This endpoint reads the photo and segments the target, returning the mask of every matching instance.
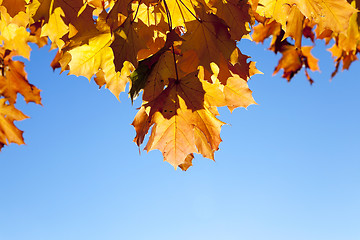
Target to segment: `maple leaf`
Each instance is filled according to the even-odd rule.
[[[125,0],[123,1],[116,1],[115,4],[114,4],[106,17],[106,22],[112,30],[117,28],[126,20],[128,11],[128,5],[130,8],[132,0]]]
[[[173,61],[173,56],[171,52],[166,52],[163,54],[161,54],[158,60],[147,77],[145,81],[144,91],[142,96],[143,100],[149,102],[153,100],[160,94],[161,94],[165,87],[168,83],[168,78],[176,78],[175,67]]]
[[[142,22],[133,22],[128,18],[119,28],[115,30],[115,39],[110,46],[114,53],[114,61],[115,67],[117,71],[121,70],[125,61],[130,61],[136,68],[138,63],[137,59],[137,55],[139,50],[146,47],[144,39],[139,38],[136,28],[141,27]]]
[[[133,4],[133,8],[134,16],[137,12],[137,18],[140,20],[149,27],[153,25],[157,26],[161,24],[162,21],[164,21],[163,13],[160,4],[152,5],[147,5],[143,3],[139,5],[137,4]]]
[[[295,47],[300,48],[301,48],[301,44],[303,32],[304,19],[305,19],[303,15],[298,8],[294,5],[289,8],[289,9],[286,23],[284,33],[283,40],[290,36],[295,40]]]
[[[319,25],[319,31],[320,33],[326,29],[329,29],[335,32],[342,32],[346,30],[349,24],[349,20],[352,14],[358,11],[354,8],[345,0],[289,0],[289,4],[295,4],[297,6],[304,16],[315,22]]]
[[[281,30],[280,24],[275,21],[268,20],[263,23],[259,23],[259,24],[253,27],[254,33],[253,31],[252,37],[253,41],[258,42],[264,42],[264,40],[270,36],[274,36],[275,38],[280,34],[280,30]]]
[[[63,12],[66,19],[65,23],[69,23],[72,20],[77,20],[79,10],[83,7],[84,3],[83,4],[83,0],[73,0],[69,1],[63,0],[32,0],[29,6],[30,11],[35,22],[36,22],[43,19],[46,24],[48,22],[50,17],[53,13],[56,8],[60,8]]]
[[[194,160],[194,156],[193,154],[189,154],[185,159],[184,163],[180,164],[179,167],[184,171],[185,171],[190,167],[193,165],[192,162],[193,158]]]
[[[284,69],[283,77],[290,81],[293,76],[305,65],[305,71],[306,76],[312,85],[313,81],[306,70],[307,67],[314,71],[319,69],[317,65],[317,60],[311,55],[310,51],[312,47],[302,47],[302,49],[299,49],[294,46],[290,45],[283,45],[281,51],[283,55],[275,69],[273,74],[275,75],[280,69]]]
[[[21,11],[12,18],[7,12],[6,8],[4,6],[0,6],[0,42],[3,47],[10,50],[15,51],[17,54],[29,59],[30,55],[31,48],[29,47],[27,43],[30,33],[26,29],[27,24],[29,23],[27,14]]]
[[[156,92],[162,91],[162,89],[157,90],[159,86],[165,87],[163,83],[157,84],[157,81],[166,79],[163,74],[153,77],[152,73],[154,68],[156,68],[156,75],[161,72],[158,71],[160,66],[162,69],[161,63],[162,61],[158,64],[163,54],[168,51],[171,46],[173,46],[174,41],[179,41],[184,39],[180,38],[174,30],[172,30],[167,34],[167,38],[165,43],[163,47],[154,54],[147,58],[140,61],[137,69],[129,76],[132,82],[132,85],[130,91],[130,96],[132,100],[138,95],[139,91],[143,89],[148,85],[156,85],[158,86],[152,89]],[[148,81],[149,77],[154,79],[154,81]],[[169,66],[163,66],[166,67],[164,70],[169,70]],[[144,100],[151,100],[146,98],[146,94]],[[156,93],[153,92],[153,98]],[[149,92],[151,91],[146,91]]]
[[[125,86],[128,81],[127,77],[125,77],[115,70],[113,51],[110,47],[111,41],[111,33],[104,33],[90,39],[88,43],[72,49],[67,52],[72,58],[68,64],[69,68],[69,74],[73,74],[77,76],[85,76],[90,80],[92,76],[93,76],[102,70],[104,73],[104,80],[106,83],[106,85],[113,93],[117,98],[121,91],[125,90]],[[124,67],[124,72],[129,72],[132,66],[126,65]]]
[[[335,32],[341,32],[347,29],[350,16],[357,11],[355,8],[351,7],[349,3],[345,0],[259,0],[259,4],[257,8],[256,12],[263,16],[267,18],[273,18],[282,25],[285,26],[288,19],[291,19],[295,16],[290,16],[291,8],[295,7],[299,9],[304,16],[313,21],[319,25],[320,32],[324,31],[325,29],[329,29]]]
[[[180,26],[184,26],[184,23],[189,21],[192,20],[196,19],[194,15],[195,14],[195,10],[194,5],[198,2],[194,0],[172,0],[170,1],[162,1],[161,0],[164,11],[164,15],[166,15],[166,10],[167,8],[171,16],[171,19],[164,19],[168,22],[171,21],[171,25],[174,27]]]
[[[231,40],[227,25],[220,18],[213,14],[206,13],[204,7],[199,7],[201,8],[196,8],[199,14],[200,20],[196,20],[192,21],[186,23],[187,32],[181,37],[185,40],[181,47],[182,52],[187,52],[185,51],[191,50],[195,51],[198,57],[199,61],[199,65],[203,66],[210,71],[211,71],[210,63],[213,62],[219,66],[220,66],[222,61],[229,60],[232,53],[236,47],[234,40]]]
[[[12,105],[6,104],[6,99],[2,98],[0,98],[0,149],[1,151],[1,147],[10,143],[24,144],[24,141],[22,135],[23,131],[19,130],[14,124],[13,122],[16,121],[25,120],[23,119],[29,118],[17,109]]]
[[[143,143],[145,137],[151,125],[151,118],[150,120],[149,115],[146,111],[144,106],[142,106],[137,113],[131,125],[133,125],[135,129],[136,133],[136,135],[133,141],[139,146]]]
[[[125,0],[0,0],[0,148],[11,142],[23,143],[22,132],[14,126],[13,122],[27,117],[14,107],[18,93],[24,96],[25,101],[41,104],[40,90],[28,82],[23,62],[11,60],[13,56],[21,56],[29,59],[31,49],[27,42],[34,42],[40,47],[45,46],[48,37],[51,42],[50,49],[59,48],[51,66],[57,68],[72,74],[95,80],[99,87],[105,86],[118,98],[128,82],[132,81],[129,95],[132,101],[142,91],[143,103],[132,124],[136,130],[135,143],[140,146],[151,128],[150,137],[144,149],[148,151],[158,148],[163,154],[164,160],[186,171],[191,166],[195,152],[214,161],[214,153],[221,143],[220,130],[224,123],[217,118],[219,113],[217,108],[227,106],[231,112],[236,108],[256,104],[247,83],[251,76],[260,72],[255,68],[255,63],[236,46],[237,42],[249,37],[248,33],[253,30],[252,41],[262,42],[271,37],[270,50],[282,54],[273,74],[283,69],[283,77],[289,80],[303,67],[307,78],[312,83],[308,70],[318,71],[318,60],[311,54],[312,46],[302,46],[302,38],[324,39],[327,44],[334,38],[335,43],[330,50],[335,58],[335,70],[332,76],[336,75],[341,62],[346,70],[360,52],[359,18],[355,0],[349,5],[346,0],[253,0],[249,1],[231,0],[145,0],[141,1]],[[259,23],[254,27],[254,18]]]
[[[220,135],[220,128],[224,123],[217,119],[213,113],[209,110],[209,106],[204,105],[204,101],[206,94],[203,83],[196,77],[196,72],[187,75],[178,80],[170,78],[168,87],[155,99],[147,104],[140,110],[133,123],[137,134],[134,140],[139,146],[142,142],[151,125],[154,125],[147,143],[145,150],[149,151],[154,149],[158,149],[163,152],[164,160],[176,167],[184,163],[188,155],[195,152],[199,152],[205,157],[212,159],[214,158],[214,151],[216,151],[221,140]],[[149,113],[146,112],[146,108],[150,108]]]
[[[230,0],[213,0],[212,5],[216,10],[216,15],[220,18],[224,20],[227,25],[230,29],[230,34],[232,39],[237,40],[241,40],[244,35],[249,34],[250,30],[249,26],[252,21],[251,17],[249,13],[250,9],[250,5],[246,1]]]
[[[20,93],[24,98],[26,102],[34,102],[38,104],[41,104],[40,90],[33,85],[28,82],[26,74],[24,68],[24,63],[19,61],[11,61],[11,53],[7,53],[2,47],[0,50],[0,58],[2,62],[2,72],[0,76],[0,94],[8,100],[10,104],[16,103],[17,97],[17,93]]]
[[[54,10],[54,13],[50,15],[48,23],[45,24],[42,29],[41,36],[41,37],[46,36],[48,36],[52,42],[56,44],[59,49],[61,49],[65,44],[65,42],[61,39],[65,34],[69,32],[69,28],[64,22],[62,18],[63,17],[65,16],[63,10],[59,7]]]
[[[231,77],[227,80],[227,84],[224,87],[223,91],[225,96],[226,104],[231,112],[236,108],[238,107],[242,107],[246,108],[250,105],[252,104],[256,104],[252,96],[252,91],[248,88],[247,81],[237,76],[233,76],[235,77]]]
[[[17,16],[16,15],[20,12],[25,12],[26,10],[26,4],[25,0],[3,0],[1,4],[3,6],[7,9],[7,11],[11,17]]]
[[[30,31],[30,35],[28,39],[28,41],[33,43],[37,44],[39,48],[43,47],[43,46],[47,45],[48,41],[47,37],[41,37],[41,31],[42,29],[40,25],[42,24],[39,22],[37,22],[29,26]]]
[[[359,41],[360,39],[360,35],[358,21],[358,13],[354,13],[350,19],[349,27],[346,32],[341,33],[337,36],[336,41],[332,47],[328,49],[332,54],[335,59],[336,64],[335,69],[331,76],[333,77],[337,74],[341,61],[343,64],[342,69],[348,69],[353,61],[358,59],[356,55],[359,51],[360,47]],[[354,7],[356,6],[356,1],[352,1],[351,5]]]
[[[84,76],[89,79],[101,69],[105,69],[107,65],[113,65],[113,53],[110,47],[109,47],[112,41],[111,34],[109,33],[103,33],[91,38],[90,38],[87,44],[83,44],[68,51],[67,51],[71,56],[71,60],[69,63],[69,67],[70,69],[69,74],[73,74],[77,76]]]

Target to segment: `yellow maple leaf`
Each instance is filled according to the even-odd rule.
[[[66,51],[60,61],[63,69],[69,68],[69,74],[73,74],[77,76],[83,76],[89,79],[100,71],[104,71],[103,79],[106,83],[106,87],[118,98],[120,92],[125,91],[125,86],[128,81],[127,77],[130,73],[132,66],[131,64],[125,64],[123,68],[118,71],[115,70],[113,50],[109,47],[112,41],[111,33],[104,32],[89,39],[88,42],[72,48],[72,49]]]
[[[269,18],[275,19],[280,24],[285,26],[286,25],[286,21],[287,15],[289,11],[289,5],[287,0],[259,0],[256,12],[262,16]]]
[[[147,103],[138,113],[133,123],[137,134],[134,140],[138,145],[142,143],[144,136],[152,124],[153,126],[150,137],[146,146],[145,150],[149,151],[154,149],[158,149],[163,153],[164,159],[175,167],[185,163],[189,154],[194,153],[200,153],[207,158],[214,159],[214,151],[216,151],[221,141],[220,134],[220,128],[224,123],[217,119],[213,113],[209,108],[209,103],[203,103],[207,100],[212,98],[219,98],[221,94],[217,96],[218,92],[210,91],[205,91],[209,86],[199,80],[196,71],[178,80],[170,78],[168,87],[155,99],[151,102]],[[219,100],[212,100],[215,102],[219,103]],[[148,112],[144,109],[149,108]]]
[[[138,19],[148,26],[154,25],[157,26],[163,21],[164,21],[163,13],[161,12],[160,5],[149,6],[143,3],[139,5],[135,3],[133,4],[132,5],[133,13],[134,17],[136,15]]]
[[[195,9],[194,7],[198,4],[196,0],[173,0],[169,1],[161,1],[163,8],[165,11],[163,14],[166,16],[166,9],[168,9],[171,16],[171,19],[165,19],[166,23],[170,20],[171,20],[171,23],[172,27],[176,27],[181,26],[185,27],[187,25],[183,23],[196,19],[194,15],[196,14]]]
[[[105,69],[107,65],[113,65],[113,53],[110,47],[109,47],[112,41],[111,33],[103,33],[89,39],[87,44],[83,44],[68,51],[67,53],[71,55],[71,60],[68,65],[69,65],[70,70],[69,74],[73,74],[77,76],[84,76],[90,80],[92,76],[96,74],[100,70]]]
[[[284,36],[282,40],[283,40],[290,36],[295,40],[295,46],[299,48],[301,48],[302,36],[303,34],[304,16],[300,11],[295,5],[294,5],[289,8],[289,9],[286,20],[286,24],[283,28],[285,32]]]
[[[325,29],[329,29],[337,33],[345,31],[349,25],[349,20],[353,13],[359,12],[355,8],[350,5],[346,0],[288,0],[289,5],[295,4],[297,6],[304,16],[308,18],[318,24],[320,33],[324,31]]]
[[[59,49],[61,49],[65,44],[65,42],[61,39],[65,34],[69,32],[69,28],[64,22],[62,18],[63,17],[65,16],[63,10],[59,7],[54,10],[54,12],[50,15],[48,23],[45,24],[42,28],[41,37],[46,36],[48,36],[52,42],[56,44]]]
[[[349,27],[346,32],[340,33],[336,39],[336,41],[332,47],[328,49],[332,54],[335,59],[336,64],[334,72],[331,74],[333,78],[337,73],[341,62],[343,63],[342,68],[343,70],[349,68],[352,62],[358,60],[356,55],[359,51],[360,47],[359,41],[360,37],[358,18],[358,13],[354,13],[350,19]],[[351,5],[356,8],[356,1],[352,1]]]
[[[14,51],[16,51],[17,54],[29,59],[31,49],[29,45],[27,44],[30,33],[26,29],[26,27],[29,22],[29,18],[25,12],[20,12],[13,18],[8,14],[6,9],[4,6],[0,6],[0,42],[3,42],[2,46],[7,49]]]
[[[227,80],[227,84],[226,84],[223,89],[225,97],[226,103],[226,104],[231,112],[236,108],[238,107],[242,107],[246,108],[250,105],[252,104],[256,104],[252,96],[252,92],[248,87],[247,81],[237,76],[233,76],[235,77],[231,77]]]

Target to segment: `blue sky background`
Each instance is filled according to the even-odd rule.
[[[321,73],[312,73],[315,82],[312,87],[301,72],[289,83],[278,75],[271,77],[279,57],[265,50],[269,45],[256,45],[245,40],[240,44],[244,53],[250,55],[264,75],[255,75],[249,83],[258,104],[245,109],[237,109],[231,115],[227,109],[220,110],[220,119],[230,124],[223,127],[221,135],[223,140],[219,151],[215,154],[216,162],[197,156],[192,167],[186,172],[175,170],[171,165],[163,161],[160,151],[144,152],[139,155],[138,147],[131,141],[136,133],[130,124],[140,103],[132,106],[126,94],[121,94],[121,103],[106,89],[98,90],[95,84],[85,79],[53,73],[49,65],[56,51],[48,53],[48,49],[35,50],[26,66],[30,82],[42,90],[43,107],[19,101],[18,107],[32,118],[16,123],[24,132],[26,145],[18,146],[13,144],[4,148],[0,154],[0,240],[120,240],[170,240],[219,240],[360,240],[360,132],[359,123],[360,62],[353,63],[349,71],[339,73],[330,83],[329,78],[334,66],[330,53],[326,52],[322,42],[318,42],[314,55],[320,59]]]

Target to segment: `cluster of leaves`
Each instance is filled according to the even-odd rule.
[[[42,47],[50,40],[52,49],[57,49],[57,53],[50,66],[77,76],[84,76],[89,79],[93,78],[100,87],[105,86],[117,97],[130,84],[129,94],[132,100],[142,92],[142,104],[132,124],[136,131],[135,143],[140,146],[150,130],[150,135],[145,147],[147,151],[158,149],[163,153],[164,159],[174,166],[185,170],[192,165],[193,154],[198,153],[211,160],[221,141],[220,130],[224,123],[218,119],[217,107],[227,106],[231,111],[238,107],[246,107],[255,103],[247,82],[253,74],[260,73],[237,46],[237,42],[245,38],[260,42],[272,36],[270,50],[281,53],[282,57],[275,69],[274,74],[283,69],[283,77],[289,80],[304,66],[307,79],[312,82],[307,69],[318,70],[317,61],[310,53],[312,46],[302,46],[302,38],[323,39],[328,43],[335,38],[335,42],[330,50],[336,58],[336,73],[340,63],[347,69],[360,50],[359,21],[355,0],[350,4],[344,0],[147,0],[0,0],[0,148],[9,143],[23,144],[22,132],[13,123],[28,117],[14,107],[19,92],[26,101],[41,104],[40,90],[28,82],[22,61],[12,61],[13,55],[30,59],[30,42]],[[290,43],[289,38],[294,39],[295,44]]]

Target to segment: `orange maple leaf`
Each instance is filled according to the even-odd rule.
[[[24,63],[19,61],[15,61],[11,60],[12,54],[0,47],[0,59],[2,63],[2,67],[0,77],[0,94],[8,100],[10,104],[16,103],[17,98],[17,94],[20,93],[24,98],[26,102],[34,102],[38,104],[41,104],[40,90],[33,85],[28,82],[25,70],[24,69]]]
[[[23,119],[29,118],[17,109],[12,105],[6,104],[7,99],[1,98],[0,101],[0,151],[2,146],[11,143],[24,144],[23,136],[22,135],[23,131],[19,130],[14,124],[13,122],[16,121],[25,120]]]

